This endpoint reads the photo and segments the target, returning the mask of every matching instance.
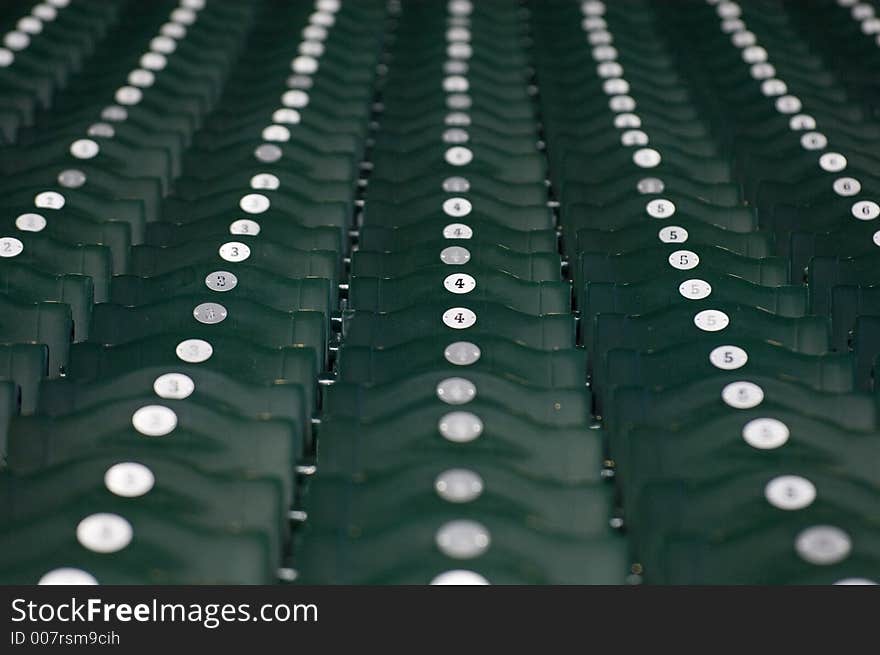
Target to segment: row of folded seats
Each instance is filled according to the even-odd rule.
[[[833,76],[834,84],[847,95],[850,104],[861,107],[867,116],[873,119],[880,117],[880,88],[873,72],[880,63],[880,6],[875,2],[862,2],[858,0],[822,0],[821,2],[809,3],[799,11],[789,13],[790,26],[803,38],[814,44],[814,49],[821,50],[823,62],[827,68],[826,75]]]
[[[102,39],[90,38],[91,57],[29,122],[22,119],[13,145],[0,152],[4,188],[0,308],[0,450],[3,456],[0,581],[18,583],[268,583],[291,577],[288,567],[292,511],[297,493],[297,471],[308,471],[315,454],[312,424],[319,407],[317,379],[327,366],[357,179],[367,137],[373,82],[382,45],[385,12],[382,5],[331,1],[231,3],[200,0],[100,3],[72,0],[64,12],[105,10],[119,24]],[[68,22],[72,43],[93,34]],[[23,50],[10,68],[25,63]]]
[[[0,11],[0,457],[0,581],[24,583],[260,583],[295,579],[308,583],[866,583],[880,580],[880,531],[873,516],[878,495],[880,291],[877,61],[880,29],[875,4],[844,0],[672,3],[583,1],[286,2],[11,0]]]
[[[614,464],[618,508],[628,537],[633,571],[649,584],[877,582],[880,563],[880,535],[871,508],[877,502],[878,406],[873,384],[878,306],[871,308],[880,260],[876,254],[876,128],[867,109],[826,67],[823,50],[799,32],[790,15],[841,9],[765,2],[742,4],[713,0],[680,6],[666,3],[532,3],[535,61],[552,182],[560,210],[564,250],[572,270],[580,336],[588,352],[595,413],[601,417],[607,458]]]
[[[16,142],[20,130],[33,125],[38,113],[48,108],[59,90],[64,88],[77,73],[93,62],[91,58],[99,44],[108,37],[109,32],[118,30],[124,2],[107,2],[99,0],[47,0],[43,3],[32,0],[7,0],[0,9],[0,118],[0,146]]]
[[[303,583],[503,584],[508,583],[621,583],[627,576],[626,547],[609,524],[612,488],[602,477],[603,460],[599,435],[590,429],[591,403],[583,349],[577,347],[570,284],[563,276],[554,215],[547,202],[547,159],[540,150],[536,107],[529,89],[528,20],[517,2],[476,3],[457,0],[395,5],[386,69],[380,88],[378,123],[354,251],[334,383],[325,390],[316,472],[304,493],[301,509],[308,518],[294,545],[294,565]]]

